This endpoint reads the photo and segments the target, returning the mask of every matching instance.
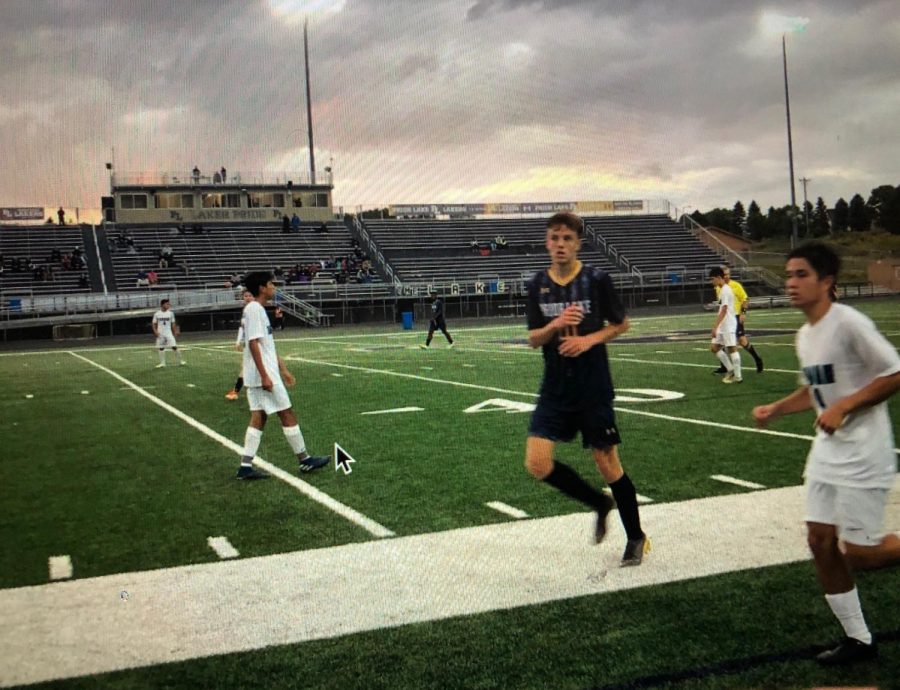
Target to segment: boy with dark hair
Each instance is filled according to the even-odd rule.
[[[546,247],[551,259],[551,267],[534,275],[528,282],[528,341],[532,348],[542,347],[545,366],[538,402],[530,423],[526,447],[525,466],[531,475],[597,511],[595,540],[598,544],[606,534],[607,514],[617,505],[628,538],[621,566],[638,566],[651,544],[641,527],[635,487],[623,469],[616,448],[620,440],[612,404],[614,395],[605,344],[629,329],[629,322],[609,275],[600,269],[584,266],[577,258],[584,230],[582,219],[573,213],[559,213],[547,221]],[[590,448],[597,467],[609,485],[616,502],[586,482],[575,470],[553,458],[556,443],[571,441],[580,431],[584,448]]]
[[[246,305],[243,312],[241,327],[243,331],[244,349],[243,371],[251,417],[245,436],[245,442],[237,478],[246,480],[263,479],[269,476],[253,468],[252,461],[258,449],[268,416],[273,413],[279,416],[285,437],[299,461],[299,469],[305,473],[325,466],[329,461],[329,456],[311,456],[306,452],[305,442],[292,407],[285,385],[294,386],[295,379],[275,350],[273,331],[264,305],[274,297],[275,291],[272,274],[268,272],[248,273],[244,280],[246,290],[254,297]]]
[[[720,267],[715,267],[709,270],[709,276],[718,296],[719,307],[715,324],[712,330],[711,350],[718,358],[727,372],[722,381],[727,384],[742,383],[741,358],[737,346],[737,319],[735,307],[735,295],[725,278],[725,271]]]
[[[166,347],[171,347],[175,354],[179,365],[185,365],[175,339],[177,328],[175,315],[171,308],[170,299],[162,299],[160,303],[160,309],[154,314],[151,325],[155,337],[159,355],[159,363],[155,368],[162,368],[166,367],[165,354]]]
[[[430,295],[432,301],[431,304],[432,315],[429,324],[429,329],[425,345],[420,345],[424,350],[430,347],[435,330],[439,330],[443,333],[449,344],[449,348],[453,348],[454,342],[447,329],[444,313],[444,300],[434,291]]]
[[[797,333],[796,348],[801,367],[801,386],[790,395],[775,402],[755,407],[752,412],[757,426],[764,427],[778,417],[814,409],[816,434],[807,458],[805,472],[807,537],[818,577],[827,602],[844,629],[845,637],[836,647],[818,655],[817,660],[824,665],[841,665],[876,658],[878,649],[863,616],[852,569],[887,566],[900,562],[900,535],[885,534],[883,522],[889,492],[896,480],[897,464],[887,400],[900,389],[900,357],[891,343],[880,333],[870,319],[849,306],[833,303],[833,292],[840,266],[839,256],[824,243],[814,242],[797,247],[788,254],[786,265],[786,287],[791,303],[805,313],[806,322]]]

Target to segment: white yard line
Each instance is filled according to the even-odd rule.
[[[60,556],[51,556],[48,561],[49,576],[50,580],[62,580],[71,578],[73,574],[73,566],[69,555],[64,555]]]
[[[278,467],[256,456],[253,462],[273,476],[287,483],[308,497],[353,523],[361,527],[374,536],[379,537],[395,536],[393,532],[355,510],[339,502],[320,490],[292,475]],[[202,433],[238,455],[242,453],[243,447],[227,438],[154,395],[112,370],[70,350],[69,354],[105,372]]]
[[[711,475],[711,479],[721,482],[752,489],[766,489],[764,485],[749,481],[740,479],[725,475]]]
[[[395,413],[415,412],[420,411],[424,411],[424,408],[412,406],[406,407],[389,409],[372,411],[365,412],[361,412],[360,415],[375,415]]]
[[[497,511],[517,519],[523,519],[529,517],[526,512],[499,501],[493,501],[485,503],[485,505]]]
[[[355,633],[631,589],[807,560],[809,556],[803,525],[804,488],[791,487],[646,506],[641,513],[642,525],[655,545],[639,568],[618,568],[625,537],[616,523],[601,546],[591,545],[594,513],[577,513],[303,551],[0,590],[0,648],[5,656],[0,668],[0,686],[47,681],[350,635]],[[887,522],[897,522],[900,505],[890,504]],[[728,538],[722,538],[722,515],[728,516]]]
[[[208,537],[207,541],[209,546],[212,548],[221,559],[227,559],[239,557],[239,553],[225,536],[220,536],[218,537]]]

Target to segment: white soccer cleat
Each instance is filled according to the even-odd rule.
[[[163,368],[167,365],[163,363],[161,363],[155,366],[155,368],[160,369],[158,368]]]

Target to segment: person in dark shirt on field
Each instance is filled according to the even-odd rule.
[[[613,408],[614,393],[605,344],[628,330],[629,321],[608,274],[601,270],[583,265],[577,258],[584,232],[584,223],[577,215],[567,212],[554,215],[547,221],[546,246],[552,266],[535,274],[528,282],[528,343],[533,348],[542,347],[545,367],[537,405],[530,422],[526,451],[525,466],[532,475],[598,512],[594,539],[598,544],[606,534],[607,514],[617,505],[628,538],[621,566],[639,566],[651,543],[641,527],[635,487],[623,469],[617,451],[620,440]],[[580,430],[584,448],[590,448],[597,467],[610,487],[615,501],[586,482],[575,470],[553,458],[556,443],[571,441]]]
[[[439,329],[447,339],[450,349],[455,344],[447,329],[444,314],[444,300],[436,293],[431,294],[432,301],[431,305],[432,315],[429,325],[429,330],[425,344],[419,346],[424,349],[429,348],[435,331]]]

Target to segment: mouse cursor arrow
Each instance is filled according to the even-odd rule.
[[[339,469],[343,469],[345,475],[352,473],[351,463],[357,462],[335,441],[334,446],[335,472]]]

